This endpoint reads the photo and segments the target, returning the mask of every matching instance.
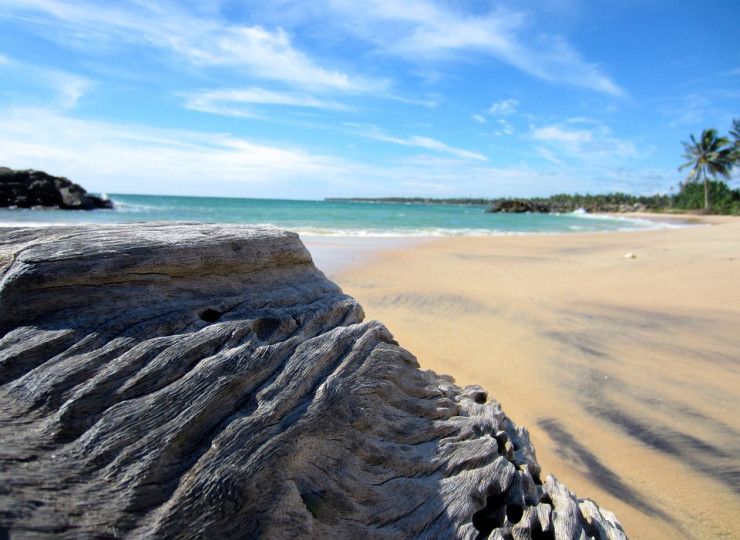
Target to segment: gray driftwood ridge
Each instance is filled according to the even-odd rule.
[[[626,537],[614,516],[591,501],[577,498],[553,477],[542,478],[527,431],[515,425],[480,387],[457,388],[450,378],[419,369],[415,357],[399,346],[380,322],[364,320],[362,308],[317,270],[297,235],[277,229],[193,224],[139,224],[1,230],[0,250],[0,537],[135,538],[373,538],[615,539]]]

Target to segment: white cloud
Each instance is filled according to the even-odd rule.
[[[38,109],[0,109],[0,147],[4,156],[2,164],[15,168],[34,168],[71,178],[93,192],[182,194],[256,197],[319,198],[329,196],[427,195],[431,194],[463,196],[472,193],[511,193],[512,182],[526,180],[528,193],[535,186],[538,173],[487,167],[483,156],[453,148],[432,139],[413,137],[407,140],[388,138],[388,142],[438,151],[443,155],[419,154],[390,161],[352,162],[336,156],[314,154],[298,148],[287,148],[253,142],[226,134],[155,128],[145,126],[75,119],[54,111]]]
[[[518,100],[512,99],[506,99],[493,103],[487,112],[492,115],[497,116],[508,116],[516,113],[518,108],[519,104]]]
[[[39,109],[0,109],[0,149],[3,165],[15,168],[34,168],[69,177],[94,192],[152,193],[256,197],[317,198],[332,196],[464,196],[468,195],[501,196],[532,196],[550,193],[596,190],[613,185],[628,191],[644,188],[643,180],[648,174],[641,170],[620,171],[607,159],[595,159],[575,167],[567,163],[560,147],[571,145],[579,152],[590,152],[588,145],[605,141],[620,142],[602,133],[571,133],[564,128],[543,127],[538,133],[542,155],[555,165],[552,170],[535,170],[525,164],[491,167],[482,155],[454,148],[434,139],[419,137],[402,139],[384,136],[372,125],[347,123],[348,128],[365,131],[365,136],[404,146],[435,151],[403,156],[391,160],[373,159],[364,162],[308,152],[300,148],[256,142],[222,133],[169,129],[76,119],[59,112]],[[668,185],[669,180],[652,179],[650,185],[660,190],[659,180]],[[675,176],[675,171],[665,171],[664,178]],[[624,187],[633,179],[636,185]]]
[[[687,125],[687,126],[700,125],[705,122],[707,117],[713,116],[711,101],[704,96],[696,94],[688,94],[675,99],[670,102],[659,107],[659,112],[669,120],[668,125],[672,127]]]
[[[44,74],[54,86],[59,97],[58,103],[62,108],[69,109],[74,108],[77,104],[80,98],[84,96],[93,85],[93,83],[87,79],[79,76],[55,71],[48,71]]]
[[[552,150],[542,147],[537,147],[536,150],[538,154],[546,160],[558,166],[563,166],[566,164],[562,160],[558,159]]]
[[[393,94],[382,96],[387,99],[404,103],[426,107],[432,109],[436,108],[438,105],[438,101],[432,98],[428,99],[416,99],[399,96]]]
[[[71,109],[75,107],[80,99],[94,86],[94,82],[87,78],[63,71],[30,64],[3,56],[0,59],[0,81],[4,76],[13,79],[13,84],[5,85],[6,97],[14,92],[18,93],[17,98],[25,100],[38,99],[64,109]]]
[[[514,132],[514,128],[506,120],[502,119],[498,119],[496,123],[500,126],[500,130],[494,132],[494,134],[498,136],[505,135],[512,135]]]
[[[459,10],[448,9],[428,0],[408,0],[402,3],[389,0],[367,0],[359,10],[353,0],[333,0],[327,5],[339,12],[347,31],[373,43],[384,53],[403,57],[411,61],[424,60],[439,60],[472,61],[471,53],[477,53],[506,63],[532,76],[554,82],[586,88],[613,96],[622,96],[626,93],[602,71],[597,64],[587,62],[562,36],[547,34],[534,27],[533,21],[525,12],[512,10],[499,6],[483,14],[463,13]]]
[[[474,114],[473,117],[474,120],[479,123],[484,124],[486,123],[486,118],[479,114]]]
[[[539,148],[539,153],[549,161],[560,163],[564,157],[588,163],[602,163],[622,160],[635,157],[638,153],[634,143],[616,138],[612,136],[609,129],[603,126],[597,126],[591,129],[575,129],[554,125],[533,129],[532,138],[542,144]]]
[[[407,140],[398,140],[394,142],[409,146],[415,146],[432,150],[448,153],[464,159],[471,159],[483,161],[489,161],[486,157],[478,153],[452,147],[446,144],[431,138],[415,136],[413,136]]]
[[[533,134],[534,139],[554,143],[563,146],[578,147],[593,140],[593,133],[587,130],[566,130],[558,126],[549,126],[536,129]]]
[[[133,43],[176,54],[193,65],[230,68],[244,71],[250,75],[302,87],[355,92],[372,92],[386,90],[390,84],[388,80],[359,77],[319,65],[305,53],[294,47],[290,36],[279,27],[272,30],[257,26],[245,26],[230,24],[214,17],[206,18],[188,12],[178,3],[162,1],[150,2],[123,1],[110,5],[84,1],[73,2],[54,0],[0,0],[7,17],[13,17],[18,24],[29,25],[47,39],[55,39],[63,45],[91,50],[113,48]],[[34,15],[40,12],[47,16],[40,24]]]
[[[600,121],[594,118],[584,117],[573,117],[565,120],[565,123],[570,124],[599,125]]]
[[[278,92],[256,87],[242,89],[227,89],[202,91],[186,95],[186,107],[190,109],[229,116],[252,117],[257,115],[247,106],[252,105],[285,106],[331,110],[348,110],[347,106],[331,101],[318,99],[310,95],[287,92]]]
[[[369,128],[359,132],[357,134],[364,137],[408,147],[417,147],[449,154],[467,160],[469,159],[481,161],[488,161],[488,158],[478,153],[458,148],[452,147],[440,141],[430,138],[418,136],[414,136],[404,139],[387,135],[377,128],[373,126]]]
[[[374,92],[387,89],[390,83],[386,80],[370,80],[359,77],[352,77],[337,70],[331,70],[318,66],[305,54],[294,48],[288,35],[280,28],[272,32],[258,26],[252,27],[222,28],[217,31],[223,36],[215,40],[215,47],[197,46],[189,45],[190,49],[186,53],[195,61],[215,65],[223,65],[247,68],[259,77],[276,80],[311,88],[322,87],[345,91]]]
[[[259,144],[226,134],[200,132],[74,119],[54,111],[27,108],[0,110],[0,146],[4,155],[3,164],[15,168],[35,168],[70,177],[92,191],[147,193],[180,193],[209,194],[219,187],[220,195],[274,196],[276,184],[309,181],[330,185],[351,175],[351,167],[340,159],[329,156],[310,154],[304,150]]]
[[[132,44],[152,48],[159,54],[175,55],[192,66],[220,69],[312,90],[380,94],[391,98],[392,81],[385,77],[364,76],[338,69],[310,54],[307,47],[297,46],[291,34],[279,26],[268,27],[257,24],[238,24],[225,21],[216,9],[204,9],[174,1],[145,2],[127,0],[105,5],[89,0],[0,0],[1,15],[67,47],[75,47],[91,53],[127,48]],[[498,60],[535,77],[554,82],[582,87],[617,96],[625,94],[596,64],[588,62],[561,36],[547,34],[537,28],[528,13],[500,6],[483,13],[453,9],[429,0],[408,0],[400,4],[387,0],[367,0],[359,10],[353,0],[316,0],[318,4],[309,9],[294,6],[289,2],[274,9],[294,13],[285,15],[286,22],[291,23],[296,16],[316,30],[314,38],[323,32],[332,40],[339,33],[372,43],[378,51],[433,69],[430,60],[476,62],[486,58]],[[255,17],[271,9],[257,4],[249,9]],[[428,99],[419,104],[434,106]],[[281,21],[276,14],[272,20]]]

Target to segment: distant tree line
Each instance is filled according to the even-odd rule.
[[[377,203],[402,204],[426,204],[430,205],[434,204],[449,205],[474,206],[490,206],[493,200],[485,198],[436,198],[414,197],[354,197],[350,198],[326,198],[325,201],[348,202]]]
[[[699,211],[703,213],[740,215],[740,190],[730,188],[725,182],[716,180],[707,180],[706,183],[688,182],[681,184],[680,189],[675,195],[665,195],[638,196],[621,193],[615,193],[603,195],[558,194],[547,198],[533,198],[525,199],[509,198],[493,200],[487,212],[518,213],[522,212],[567,213],[582,209],[590,213],[651,212],[674,212]],[[707,213],[705,201],[705,183],[709,192],[710,206]]]
[[[401,204],[433,204],[475,206],[486,207],[486,212],[499,213],[568,213],[581,210],[591,213],[653,212],[705,211],[705,196],[703,184],[696,182],[686,182],[680,185],[679,191],[673,195],[663,194],[637,196],[620,192],[596,195],[586,194],[557,194],[550,197],[520,198],[434,198],[411,197],[357,198],[331,198],[326,201]],[[711,204],[710,211],[716,214],[740,214],[740,190],[732,190],[724,181],[708,180]]]

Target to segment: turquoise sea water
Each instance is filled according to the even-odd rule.
[[[330,201],[311,201],[136,195],[110,195],[116,206],[113,210],[78,211],[0,209],[0,225],[30,225],[76,223],[110,223],[152,221],[184,221],[270,225],[288,229],[307,236],[400,237],[470,236],[539,233],[600,232],[647,229],[668,226],[644,220],[590,215],[580,212],[559,215],[543,214],[486,214],[483,207]]]

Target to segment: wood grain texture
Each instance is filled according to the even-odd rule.
[[[0,250],[0,537],[283,538],[375,538],[614,539],[626,537],[614,516],[590,501],[578,499],[550,475],[543,483],[527,430],[514,425],[482,388],[458,388],[450,378],[420,369],[413,355],[399,346],[381,322],[365,320],[362,308],[317,270],[296,234],[269,228],[191,224],[139,224],[3,230]]]

